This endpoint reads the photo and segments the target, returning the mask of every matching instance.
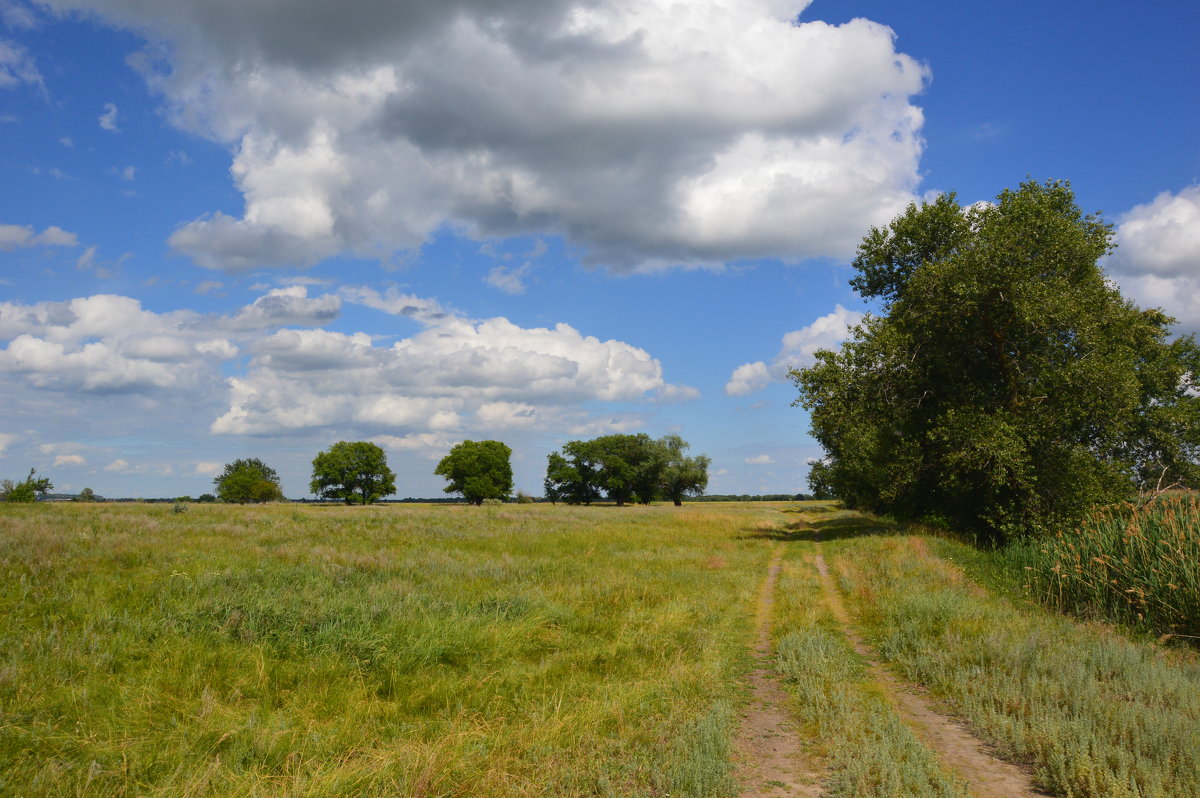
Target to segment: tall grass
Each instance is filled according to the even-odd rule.
[[[521,506],[253,507],[198,505],[179,515],[168,505],[41,505],[0,509],[0,795],[53,796],[652,796],[720,796],[733,794],[728,747],[740,673],[748,666],[754,592],[769,555],[768,542],[744,534],[778,513],[768,506],[609,508]]]
[[[1124,504],[1097,509],[1076,529],[1050,539],[1013,544],[1005,551],[1006,559],[1024,572],[1024,582],[1034,596],[1052,606],[1082,615],[1101,617],[1163,633],[1200,638],[1200,492],[1168,493],[1144,505]]]
[[[906,536],[837,540],[834,567],[849,598],[857,605],[879,652],[900,667],[909,678],[926,686],[1010,759],[1032,763],[1038,780],[1056,794],[1073,798],[1175,798],[1200,795],[1200,663],[1193,654],[1133,642],[1098,624],[1084,625],[1033,606],[1021,607],[989,593],[967,579],[957,566],[933,553],[969,559],[978,554],[962,544]]]

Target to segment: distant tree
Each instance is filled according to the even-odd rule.
[[[16,503],[31,503],[37,501],[38,497],[46,494],[54,487],[48,478],[35,478],[36,469],[32,468],[24,481],[18,483],[6,478],[0,485],[0,492],[3,496],[5,501]]]
[[[544,483],[545,497],[552,502],[562,501],[569,504],[588,504],[600,498],[600,491],[597,482],[597,464],[594,457],[594,449],[589,442],[571,441],[563,446],[561,454],[556,452],[548,455],[547,474]]]
[[[695,496],[702,495],[707,486],[710,458],[704,455],[686,456],[685,453],[690,445],[677,434],[670,434],[656,441],[663,453],[665,463],[660,476],[661,495],[673,502],[675,506],[681,506],[684,497],[690,495]]]
[[[513,488],[510,447],[499,441],[489,440],[478,442],[467,440],[455,445],[439,463],[434,473],[447,479],[451,483],[444,488],[445,493],[459,493],[473,504],[480,505],[486,499],[507,499]]]
[[[72,501],[78,502],[89,503],[98,501],[99,499],[90,487],[85,487],[80,492]]]
[[[212,494],[208,493],[203,493],[195,500],[199,503],[214,503],[217,497]]]
[[[396,493],[395,474],[388,468],[383,448],[368,442],[350,442],[340,441],[332,446],[329,451],[319,453],[312,462],[313,468],[311,491],[321,499],[336,499],[348,504],[369,504],[383,497]]]
[[[283,496],[275,470],[256,458],[236,460],[225,465],[223,472],[214,479],[217,494],[225,503],[258,503],[281,500]]]
[[[661,451],[650,437],[644,433],[634,434],[616,434],[599,437],[589,443],[598,466],[597,483],[605,492],[610,500],[621,506],[633,499],[648,504],[654,497],[659,485],[662,469],[665,464]]]

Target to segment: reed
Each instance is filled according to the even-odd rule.
[[[1034,597],[1054,607],[1086,617],[1099,617],[1147,629],[1157,634],[1167,634],[1200,640],[1200,492],[1178,492],[1164,495],[1144,504],[1121,504],[1096,509],[1077,529],[1060,533],[1053,538],[1014,544],[1004,553],[1011,566],[1022,573],[1023,582]]]

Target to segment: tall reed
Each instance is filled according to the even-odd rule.
[[[1060,609],[1088,616],[1098,616],[1165,634],[1200,638],[1200,492],[1178,492],[1164,495],[1144,504],[1122,504],[1098,508],[1075,530],[1060,533],[1051,539],[1014,544],[1006,552],[1008,561],[1024,572],[1024,582],[1034,597]]]

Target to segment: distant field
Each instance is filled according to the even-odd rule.
[[[634,507],[392,505],[380,507],[194,505],[179,514],[169,504],[0,506],[0,796],[371,796],[735,796],[734,731],[752,703],[747,685],[760,591],[769,562],[782,563],[771,631],[777,671],[810,769],[830,796],[958,796],[966,780],[911,732],[849,643],[851,632],[867,641],[896,675],[924,686],[932,700],[1057,795],[1143,798],[1200,795],[1200,665],[1190,649],[1133,642],[1103,626],[1080,624],[987,591],[966,574],[1003,575],[983,554],[815,503],[757,502]],[[852,630],[830,613],[828,589],[838,591],[853,614]],[[815,563],[828,561],[830,577],[818,581]]]

